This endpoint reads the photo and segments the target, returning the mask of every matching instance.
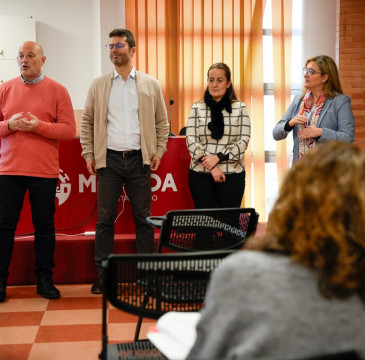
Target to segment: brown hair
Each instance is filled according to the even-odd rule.
[[[227,82],[231,81],[231,71],[229,67],[229,66],[224,63],[220,62],[219,62],[210,66],[207,72],[207,78],[209,78],[209,74],[210,70],[215,69],[219,69],[224,70]],[[231,102],[236,101],[238,100],[232,84],[232,81],[231,84],[227,89],[227,93]],[[209,91],[207,86],[206,88],[204,94]],[[204,100],[204,96],[202,100],[203,102]]]
[[[324,87],[325,93],[327,98],[333,98],[339,94],[343,94],[343,92],[340,80],[337,66],[335,62],[331,57],[324,55],[316,56],[307,59],[305,65],[306,67],[309,62],[316,62],[319,68],[322,75],[327,74],[329,79],[324,83]]]
[[[318,270],[318,282],[320,294],[328,298],[333,297],[343,299],[358,293],[365,303],[365,152],[352,144],[343,142],[332,141],[324,144],[319,144],[299,161],[295,162],[284,181],[277,200],[269,217],[266,232],[263,237],[248,241],[248,248],[268,251],[273,250],[288,254],[292,260],[310,268]]]

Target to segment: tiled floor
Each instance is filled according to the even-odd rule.
[[[79,285],[56,285],[61,293],[61,298],[56,300],[47,300],[37,295],[35,286],[7,286],[7,300],[0,304],[0,360],[68,360],[72,359],[89,360],[96,360],[101,350],[102,296],[90,294],[90,284],[83,284]],[[114,343],[126,341],[132,341],[137,318],[114,308],[109,304],[108,315],[108,328],[109,342]],[[156,322],[145,318],[142,325],[140,338],[144,338],[149,327]]]

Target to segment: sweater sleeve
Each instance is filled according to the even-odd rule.
[[[50,139],[57,140],[71,140],[75,137],[76,133],[76,127],[75,122],[74,113],[71,100],[69,95],[65,87],[58,85],[56,88],[56,112],[55,117],[52,122],[42,121],[42,119],[39,119],[39,124],[36,130],[37,134]]]
[[[158,82],[156,80],[156,108],[155,117],[156,139],[157,143],[156,150],[156,156],[162,158],[163,154],[166,152],[166,148],[168,139],[169,129],[169,125],[167,119],[167,113],[163,96],[161,88]]]
[[[82,148],[82,155],[86,161],[94,159],[94,123],[95,111],[94,107],[95,99],[95,79],[89,89],[85,103],[85,104],[81,119],[80,141]]]
[[[8,128],[9,119],[5,119],[4,117],[3,110],[5,100],[4,95],[4,90],[3,92],[4,86],[3,84],[0,88],[0,139],[5,137],[11,134],[11,132]]]

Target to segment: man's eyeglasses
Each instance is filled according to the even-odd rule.
[[[106,46],[109,50],[113,50],[114,46],[117,50],[123,49],[126,45],[127,47],[127,44],[120,42],[121,43],[113,44],[107,44]]]
[[[307,73],[309,75],[307,76],[312,76],[314,74],[319,74],[324,75],[323,73],[315,71],[314,69],[305,67],[303,69],[303,74]]]

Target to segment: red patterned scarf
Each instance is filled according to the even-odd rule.
[[[325,103],[326,98],[324,89],[318,99],[316,103],[312,106],[313,102],[313,96],[311,91],[308,89],[303,98],[301,105],[300,111],[300,115],[304,115],[308,118],[307,125],[300,125],[300,130],[307,126],[312,126],[317,127],[318,118]],[[315,146],[315,139],[311,138],[306,139],[299,139],[299,158],[302,158],[306,152],[307,152]]]

